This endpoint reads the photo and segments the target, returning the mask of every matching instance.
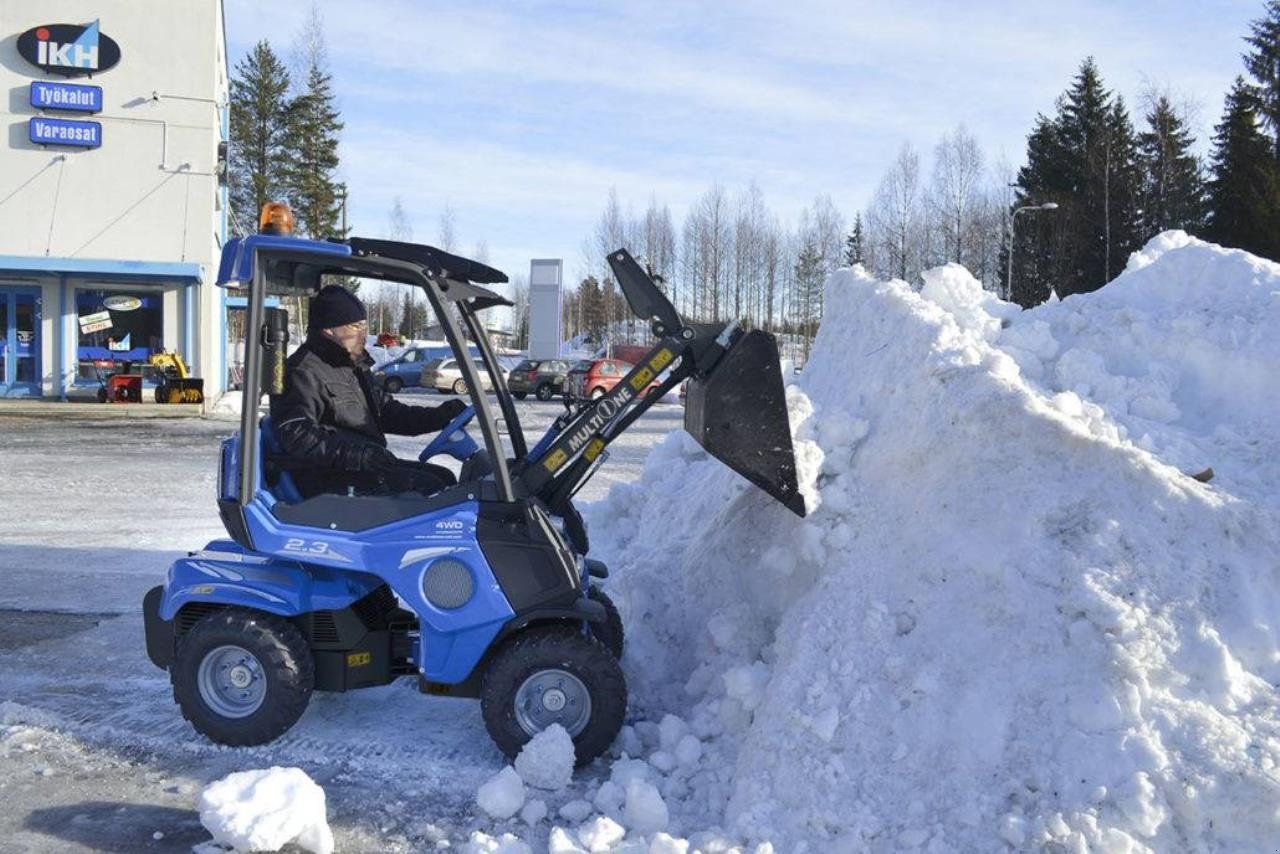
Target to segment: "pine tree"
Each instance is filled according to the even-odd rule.
[[[1257,110],[1265,126],[1273,132],[1270,146],[1273,156],[1280,161],[1280,1],[1268,0],[1265,7],[1265,17],[1251,22],[1251,34],[1244,39],[1252,50],[1243,57],[1246,68],[1257,82],[1260,89]]]
[[[1222,245],[1239,248],[1271,259],[1280,259],[1280,237],[1276,231],[1280,226],[1280,177],[1269,139],[1260,130],[1259,114],[1262,109],[1258,92],[1238,76],[1226,98],[1223,120],[1215,128],[1212,162],[1212,178],[1209,184],[1209,222],[1207,232],[1208,238]]]
[[[289,135],[288,91],[290,84],[290,75],[265,39],[259,42],[236,66],[230,85],[230,141],[229,164],[230,209],[240,229],[255,232],[258,213],[266,202],[283,198],[287,191],[285,150]]]
[[[865,237],[860,212],[855,212],[855,218],[852,230],[846,238],[845,243],[844,261],[845,265],[851,267],[855,265],[865,263]]]
[[[1135,135],[1122,99],[1107,91],[1092,57],[1085,60],[1070,88],[1059,100],[1055,119],[1040,117],[1028,143],[1028,164],[1018,173],[1018,189],[1012,209],[1054,201],[1059,209],[1032,213],[1016,222],[1013,299],[1026,307],[1046,300],[1052,289],[1062,296],[1096,290],[1122,269],[1130,252],[1139,247],[1141,174],[1137,158]]]
[[[1148,130],[1138,136],[1139,158],[1143,173],[1142,208],[1142,230],[1144,240],[1167,229],[1179,229],[1197,234],[1203,232],[1206,212],[1205,186],[1199,161],[1191,151],[1194,139],[1166,96],[1160,96],[1146,117]]]
[[[331,76],[328,72],[322,29],[318,11],[313,8],[311,20],[304,31],[305,81],[303,90],[290,104],[290,133],[288,180],[298,231],[312,238],[344,237],[340,224],[340,186],[334,175],[339,164],[338,135],[344,126],[335,103]]]

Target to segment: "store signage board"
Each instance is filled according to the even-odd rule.
[[[99,31],[99,20],[88,24],[45,24],[34,27],[19,35],[17,41],[18,52],[26,61],[47,73],[68,77],[89,76],[112,68],[121,60],[120,46],[111,38]]]
[[[112,324],[109,311],[101,311],[79,317],[79,323],[82,334],[86,334],[110,328]]]
[[[101,146],[102,142],[101,124],[97,122],[47,118],[43,117],[34,117],[29,120],[29,141],[41,145],[57,145],[87,148],[96,148]]]
[[[33,81],[30,85],[30,106],[39,109],[94,113],[100,112],[103,107],[103,91],[101,86],[92,85],[38,81]]]
[[[106,309],[113,311],[130,311],[135,310],[141,307],[142,303],[140,299],[136,297],[120,295],[106,297],[103,302]]]

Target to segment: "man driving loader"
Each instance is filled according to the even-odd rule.
[[[367,326],[365,307],[354,295],[338,285],[328,285],[310,300],[307,339],[286,362],[284,393],[270,397],[270,410],[275,432],[284,455],[273,462],[289,472],[304,499],[322,493],[359,494],[388,494],[417,491],[428,495],[457,482],[452,473],[443,467],[399,459],[387,449],[386,433],[415,436],[442,429],[468,405],[456,399],[435,407],[406,405],[396,400],[371,378],[372,359],[365,350]]]

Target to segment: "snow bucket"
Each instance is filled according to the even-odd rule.
[[[692,378],[688,384],[684,427],[706,451],[801,517],[807,513],[804,500],[798,489],[796,466],[776,340],[772,335],[759,330],[737,333],[725,353],[706,376]]]

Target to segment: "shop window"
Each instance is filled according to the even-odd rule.
[[[149,355],[164,351],[163,328],[163,295],[161,291],[128,291],[77,289],[76,294],[76,312],[78,317],[79,333],[77,356],[79,381],[96,381],[100,373],[112,370],[116,363],[128,362],[145,364]]]

